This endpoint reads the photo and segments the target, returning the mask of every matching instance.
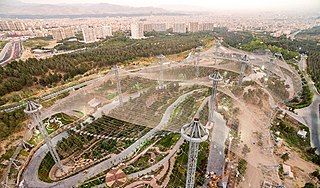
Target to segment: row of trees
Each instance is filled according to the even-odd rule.
[[[132,40],[123,35],[119,35],[107,40],[97,48],[92,49],[85,51],[74,53],[59,55],[46,59],[39,59],[32,58],[25,61],[16,61],[4,67],[0,67],[0,97],[14,91],[18,91],[30,86],[37,85],[48,86],[84,73],[95,68],[107,67],[115,64],[120,63],[140,57],[149,57],[161,54],[176,54],[193,48],[202,44],[202,40],[207,37],[210,37],[210,33],[198,33],[192,34],[154,37],[143,40]]]
[[[26,116],[22,109],[7,113],[0,113],[0,141],[5,139],[14,132],[15,132],[20,128],[22,127],[22,120],[23,122],[26,118]]]

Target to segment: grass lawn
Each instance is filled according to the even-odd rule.
[[[49,177],[49,173],[51,169],[54,165],[55,163],[50,153],[47,153],[45,157],[42,161],[38,170],[38,177],[41,181],[48,182],[53,182]]]

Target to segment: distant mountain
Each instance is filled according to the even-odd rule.
[[[142,14],[160,14],[171,13],[166,10],[161,8],[149,7],[135,7],[116,5],[106,3],[94,4],[53,4],[55,5],[49,4],[37,4],[25,3],[15,0],[0,0],[0,15],[13,16],[23,15],[44,16],[44,17],[56,15],[56,16],[88,15],[106,15],[119,14],[124,15],[129,14],[127,15]]]

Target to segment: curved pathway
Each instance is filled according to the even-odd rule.
[[[91,178],[109,168],[122,162],[132,155],[148,140],[157,132],[163,129],[169,120],[172,113],[176,106],[180,104],[186,97],[195,91],[190,92],[182,95],[173,103],[168,107],[163,116],[160,123],[154,128],[126,149],[119,154],[114,157],[104,161],[86,170],[89,172],[85,174],[82,172],[68,178],[62,180],[58,182],[50,183],[43,182],[39,180],[37,174],[37,170],[39,167],[41,162],[45,156],[48,152],[46,145],[42,146],[34,155],[29,164],[26,168],[23,174],[23,178],[27,186],[34,188],[39,188],[58,187],[65,188],[70,187],[81,184],[83,182],[87,179]],[[54,145],[60,140],[68,136],[65,131],[52,139]]]
[[[319,148],[320,150],[320,114],[319,116],[320,111],[319,107],[320,103],[320,95],[317,90],[313,82],[309,76],[306,72],[303,72],[306,79],[308,83],[310,89],[314,96],[313,95],[313,100],[310,106],[300,109],[296,109],[296,111],[300,117],[302,117],[306,122],[309,127],[310,131],[311,146],[317,148],[317,153],[319,154],[320,153]],[[306,64],[306,58],[301,58],[302,64]]]

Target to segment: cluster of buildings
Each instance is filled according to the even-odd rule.
[[[202,23],[196,22],[182,23],[149,23],[137,22],[139,23],[135,23],[131,24],[131,38],[134,39],[139,39],[144,38],[144,32],[153,32],[151,31],[159,32],[163,32],[172,29],[173,34],[174,33],[185,33],[189,32],[190,33],[202,31],[213,31],[216,26],[217,28],[217,25],[213,23]]]
[[[175,16],[163,15],[141,16],[131,17],[114,17],[92,18],[83,18],[43,19],[0,19],[0,37],[5,34],[6,36],[14,35],[27,36],[44,37],[51,35],[58,40],[63,38],[67,38],[74,35],[74,33],[83,33],[85,37],[85,42],[92,42],[101,38],[112,35],[112,32],[123,31],[131,31],[132,37],[138,39],[143,38],[143,32],[149,32],[153,31],[160,32],[168,30],[175,33],[180,33],[204,31],[210,31],[217,27],[225,27],[232,31],[264,31],[269,32],[276,37],[289,34],[299,30],[310,28],[314,26],[320,25],[320,19],[309,18],[309,17],[277,15],[268,14],[254,15],[238,15],[236,16],[228,14],[210,13],[212,14],[192,15],[179,15]]]
[[[104,39],[107,37],[112,36],[112,30],[111,26],[105,26],[101,25],[103,26],[82,26],[81,31],[83,35],[85,44],[86,43],[89,43],[94,42],[100,39]],[[64,27],[59,28],[56,28],[51,30],[52,38],[58,41],[68,38],[70,38],[75,37],[75,33],[80,31],[77,28],[73,27]]]
[[[66,38],[76,37],[75,36],[75,32],[73,28],[71,27],[68,27],[64,28],[56,28],[51,30],[52,35],[53,39],[57,40],[58,41],[62,40]]]
[[[105,39],[107,37],[112,36],[112,27],[110,26],[86,26],[82,28],[82,35],[83,33],[84,41],[85,43],[89,43],[94,42],[100,39]]]
[[[26,30],[25,24],[23,22],[14,20],[0,20],[0,31],[22,31]]]

